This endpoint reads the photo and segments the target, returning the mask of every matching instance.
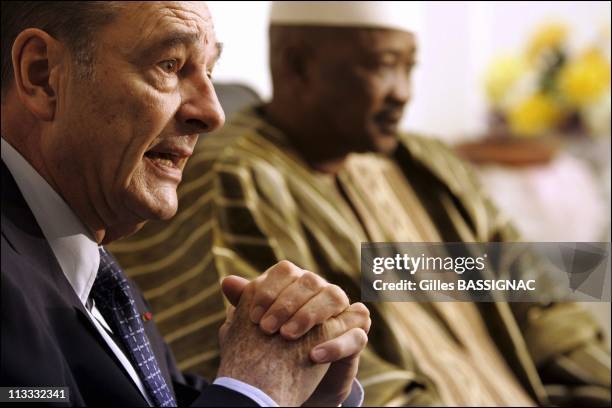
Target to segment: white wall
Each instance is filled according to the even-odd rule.
[[[570,25],[574,42],[583,45],[605,24],[610,22],[611,2],[575,1],[571,2],[421,2],[419,9],[419,63],[414,80],[414,99],[403,122],[404,128],[433,134],[448,141],[474,136],[484,129],[486,107],[482,83],[483,72],[489,61],[500,52],[519,52],[534,28],[548,19],[558,19]],[[249,84],[264,97],[270,97],[271,88],[267,65],[267,25],[268,1],[217,1],[209,3],[219,38],[225,45],[224,54],[214,75],[218,81],[239,81]]]
[[[236,81],[248,84],[257,91],[262,97],[267,98],[271,96],[271,84],[268,71],[267,24],[269,5],[270,1],[213,1],[207,3],[213,17],[217,37],[223,44],[223,51],[222,56],[215,68],[214,75],[215,81]]]

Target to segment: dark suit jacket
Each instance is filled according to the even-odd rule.
[[[131,406],[147,406],[140,392],[92,323],[79,299],[64,275],[50,247],[6,166],[2,161],[1,174],[1,302],[0,386],[69,386],[70,405]],[[148,321],[144,326],[162,372],[168,384],[172,384],[178,405],[219,406],[257,406],[249,398],[221,386],[209,385],[199,377],[185,376],[180,373],[171,354],[152,321]],[[144,313],[147,309],[140,293],[133,285],[138,310]]]

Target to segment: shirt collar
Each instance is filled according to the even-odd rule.
[[[1,138],[1,157],[13,176],[25,200],[37,221],[55,256],[64,274],[84,306],[85,305],[97,273],[100,261],[99,249],[91,234],[68,205],[37,171],[30,165],[24,157],[3,138]]]

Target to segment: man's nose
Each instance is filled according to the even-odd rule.
[[[183,88],[183,102],[177,114],[180,123],[188,129],[185,129],[187,133],[204,133],[211,132],[223,126],[225,119],[225,115],[217,96],[211,81],[206,79],[197,85],[193,84]]]
[[[404,75],[397,75],[396,79],[394,82],[391,92],[391,96],[397,103],[404,104],[408,103],[410,101],[412,90],[410,76]]]

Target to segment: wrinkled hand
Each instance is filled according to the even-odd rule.
[[[229,315],[220,332],[221,361],[218,373],[218,377],[229,377],[249,384],[263,391],[281,406],[299,406],[311,395],[326,373],[329,364],[313,364],[308,357],[309,350],[325,338],[322,330],[317,330],[297,341],[289,341],[278,335],[270,336],[261,331],[248,317],[248,311],[252,301],[246,293],[234,312]]]
[[[371,324],[368,309],[361,303],[355,303],[339,316],[330,319],[323,323],[324,330],[328,335],[340,334],[339,336],[315,348],[311,353],[311,360],[320,362],[329,361],[331,364],[326,374],[313,393],[303,405],[310,406],[337,406],[346,400],[350,393],[353,382],[357,374],[360,353],[366,345],[368,340],[367,334]],[[323,359],[315,360],[313,355],[321,348],[330,351]]]
[[[308,397],[307,405],[336,405],[345,400],[349,393],[356,374],[360,353],[365,346],[370,325],[369,312],[363,304],[349,305],[348,299],[340,288],[327,282],[315,274],[303,270],[288,262],[282,261],[251,282],[237,277],[227,277],[223,283],[223,291],[233,305],[239,304],[236,314],[230,311],[227,321],[220,330],[222,364],[218,375],[226,375],[257,386],[282,405],[301,405]],[[267,373],[262,378],[252,374],[258,369],[243,366],[253,361]],[[255,330],[258,322],[262,330]],[[236,369],[242,363],[243,369]],[[281,335],[269,336],[277,332]],[[245,377],[258,377],[249,380]],[[244,354],[249,354],[245,360]]]

